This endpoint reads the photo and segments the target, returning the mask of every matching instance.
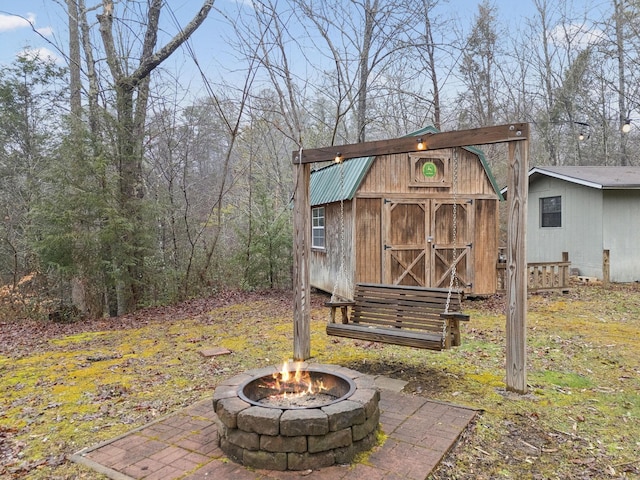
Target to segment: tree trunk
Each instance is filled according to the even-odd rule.
[[[358,140],[359,143],[366,141],[367,111],[367,98],[368,80],[370,72],[369,60],[375,24],[375,19],[378,7],[378,0],[374,0],[373,5],[367,0],[364,5],[364,10],[365,22],[362,42],[362,51],[360,52],[359,73],[359,82],[357,106],[357,118]]]
[[[81,65],[81,26],[86,29],[86,18],[83,0],[67,0],[67,10],[69,25],[70,100],[71,119],[70,123],[71,133],[71,164],[78,167],[73,170],[80,171],[84,170],[84,163],[91,154],[85,151],[83,140],[85,128],[82,102]],[[74,262],[76,274],[71,280],[71,296],[72,302],[82,313],[90,318],[100,317],[104,312],[104,299],[102,282],[97,280],[102,278],[101,270],[94,265],[101,263],[99,259],[93,258],[84,251],[87,246],[80,242],[74,246]],[[84,226],[79,221],[73,228],[79,233],[73,238],[87,238],[82,229],[96,229],[92,226]],[[97,127],[90,122],[91,133],[92,137],[97,135]],[[92,68],[87,68],[89,75],[93,72]],[[94,110],[90,115],[96,115]]]
[[[433,104],[434,118],[433,116],[434,126],[439,130],[441,130],[441,116],[440,93],[439,89],[435,55],[435,44],[433,38],[433,34],[431,22],[426,3],[423,8],[425,12],[425,41],[426,45],[428,66],[433,90]]]
[[[143,210],[144,191],[142,167],[144,134],[149,87],[149,75],[181,45],[187,40],[204,21],[213,5],[213,0],[206,0],[200,10],[188,25],[159,50],[155,52],[160,14],[164,0],[149,0],[145,33],[140,64],[130,75],[126,65],[122,64],[114,39],[113,28],[114,0],[102,0],[103,12],[98,17],[101,37],[105,48],[106,60],[115,84],[117,121],[117,168],[119,175],[119,206],[123,227],[117,247],[114,252],[114,261],[117,272],[120,276],[118,283],[118,313],[129,312],[136,308],[143,297],[146,228]]]
[[[628,155],[626,149],[626,135],[622,132],[621,128],[627,119],[627,111],[625,87],[625,62],[624,39],[624,15],[623,8],[619,0],[614,0],[613,4],[615,9],[614,16],[616,39],[617,60],[618,70],[618,100],[619,118],[618,131],[620,142],[620,166],[627,166],[629,163]]]

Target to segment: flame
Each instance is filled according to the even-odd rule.
[[[280,395],[285,398],[294,397],[300,397],[306,395],[313,395],[328,390],[324,385],[322,379],[312,380],[310,373],[302,368],[302,363],[297,362],[294,369],[290,368],[292,362],[284,361],[281,371],[272,374],[273,384],[268,386],[280,392],[274,396]]]

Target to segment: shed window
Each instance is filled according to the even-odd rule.
[[[548,197],[540,198],[540,210],[541,214],[540,219],[540,227],[562,227],[561,214],[561,196],[555,196],[553,197]]]
[[[317,207],[312,209],[312,248],[325,248],[325,207]]]

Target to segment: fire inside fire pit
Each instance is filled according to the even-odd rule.
[[[271,375],[249,380],[239,391],[240,398],[254,405],[285,409],[321,407],[349,397],[355,390],[355,385],[352,380],[337,373],[331,373],[309,367],[302,371],[300,364],[294,365],[295,371],[290,370],[291,366],[285,363],[280,371]]]
[[[217,417],[220,448],[232,459],[249,467],[277,470],[302,470],[315,469],[339,463],[350,463],[356,454],[370,449],[375,445],[379,422],[379,393],[375,386],[373,377],[343,367],[327,365],[310,365],[304,364],[286,365],[282,370],[272,367],[250,371],[232,378],[218,385],[214,393],[213,404]]]

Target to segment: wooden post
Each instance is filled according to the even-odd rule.
[[[506,284],[507,305],[506,332],[506,386],[507,390],[523,394],[527,393],[526,355],[527,270],[526,249],[527,200],[528,192],[528,156],[529,144],[528,140],[509,142],[508,202],[508,218]]]
[[[309,254],[311,250],[310,245],[310,197],[309,193],[310,175],[310,164],[303,164],[297,163],[295,167],[296,179],[296,190],[294,196],[293,229],[294,252],[293,283],[295,295],[294,302],[294,360],[301,361],[310,358],[310,320],[311,316],[310,295]]]
[[[610,282],[610,252],[607,248],[607,250],[603,250],[603,264],[602,268],[603,276],[603,284],[604,286],[608,286]]]
[[[563,274],[561,286],[564,287],[568,287],[569,285],[570,271],[570,266],[565,266],[563,270]],[[568,263],[569,261],[569,253],[567,252],[562,252],[562,262],[564,263]]]

